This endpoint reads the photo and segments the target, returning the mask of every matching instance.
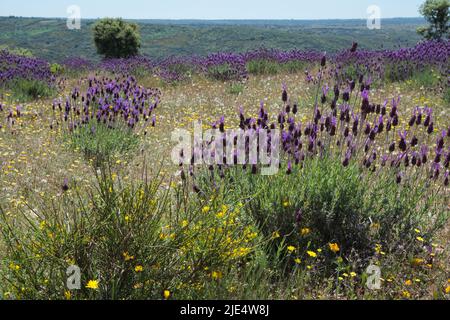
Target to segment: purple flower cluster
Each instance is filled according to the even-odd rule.
[[[84,71],[94,69],[95,65],[94,63],[86,59],[78,57],[72,57],[65,59],[62,63],[62,65],[67,69],[73,71]]]
[[[155,66],[158,76],[165,81],[170,83],[174,82],[178,82],[186,80],[192,73],[196,72],[200,72],[199,67],[197,67],[201,65],[200,58],[196,56],[186,57],[175,56],[171,56],[158,62]]]
[[[238,81],[247,79],[248,75],[246,67],[246,61],[244,55],[240,54],[232,53],[214,53],[216,54],[211,54],[202,59],[197,60],[198,65],[204,74],[217,80],[221,80],[225,81],[230,80]]]
[[[358,88],[354,80],[350,80],[341,86],[335,85],[333,90],[327,85],[318,84],[318,93],[311,120],[306,122],[299,121],[299,104],[290,99],[287,87],[283,85],[281,97],[283,105],[274,122],[262,102],[257,118],[247,118],[242,110],[239,115],[241,129],[255,131],[280,129],[283,158],[287,164],[286,173],[291,175],[296,165],[301,168],[306,158],[330,156],[340,160],[344,167],[356,162],[362,167],[372,171],[392,170],[399,184],[407,177],[416,177],[423,174],[433,181],[441,180],[448,187],[450,156],[450,127],[437,131],[432,108],[426,107],[416,107],[410,117],[401,122],[400,97],[377,103],[370,100],[370,85],[362,83]],[[212,128],[225,128],[225,121],[223,116]],[[258,171],[257,165],[252,164],[251,169],[255,175]],[[326,59],[323,60],[320,79],[324,72]],[[234,164],[232,159],[225,159],[224,164]],[[402,129],[401,123],[409,124]],[[271,152],[269,143],[268,149],[263,151]]]
[[[55,78],[51,72],[49,63],[44,60],[32,57],[21,56],[12,54],[6,50],[2,50],[0,53],[0,85],[3,85],[11,81],[16,79],[37,80],[46,82],[51,85],[55,80]]]
[[[247,66],[250,61],[265,60],[283,64],[291,62],[298,62],[314,64],[322,64],[323,53],[311,50],[291,50],[287,51],[262,48],[244,53],[227,53],[223,52],[215,53],[205,56],[192,56],[180,57],[172,56],[157,62],[143,56],[138,56],[126,59],[109,59],[102,61],[99,65],[100,69],[122,75],[133,74],[140,70],[156,74],[166,81],[175,82],[185,80],[191,73],[200,73],[219,80],[245,80],[248,76]],[[450,41],[428,41],[420,43],[414,47],[395,50],[369,51],[365,50],[357,50],[358,46],[355,42],[350,49],[328,56],[330,62],[329,75],[343,82],[353,76],[365,75],[366,79],[382,80],[387,77],[393,80],[406,80],[417,71],[421,71],[428,67],[433,67],[450,81],[449,72]],[[94,64],[84,59],[78,58],[70,58],[63,63],[70,70],[87,69],[92,68]],[[308,79],[312,81],[316,78],[307,73]]]
[[[416,71],[422,71],[428,67],[434,67],[443,75],[448,76],[450,69],[449,63],[450,61],[450,41],[428,41],[422,42],[411,48],[403,48],[396,50],[373,51],[359,50],[346,50],[339,53],[333,58],[335,64],[334,75],[339,78],[347,74],[348,68],[353,68],[358,74],[372,77],[374,79],[383,79],[388,78],[392,80],[404,80],[410,78]]]
[[[285,51],[274,49],[270,49],[262,48],[257,50],[249,51],[243,55],[243,59],[247,62],[255,60],[265,60],[274,61],[282,64],[294,61],[303,62],[315,63],[321,61],[324,54],[316,51],[309,51],[295,50]]]
[[[154,113],[159,103],[160,93],[159,89],[148,89],[138,85],[136,81],[132,76],[127,77],[105,78],[98,78],[92,77],[88,79],[87,86],[83,92],[78,88],[74,88],[71,95],[67,97],[64,103],[60,100],[53,101],[53,122],[51,126],[65,123],[69,131],[73,131],[79,127],[88,124],[92,121],[103,124],[112,129],[118,126],[125,126],[131,129],[136,129],[138,126],[145,131],[148,125],[155,126],[156,119]]]

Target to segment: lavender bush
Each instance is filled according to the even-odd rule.
[[[304,254],[293,258],[304,260],[307,251],[312,257],[329,244],[336,245],[347,263],[358,262],[359,268],[363,268],[378,255],[381,247],[387,252],[402,255],[423,253],[423,240],[429,247],[433,238],[449,220],[448,199],[450,151],[450,128],[436,129],[432,107],[416,107],[411,115],[401,115],[401,97],[378,102],[370,100],[370,85],[362,81],[357,88],[355,80],[349,79],[347,83],[335,85],[332,89],[323,82],[327,60],[325,56],[321,58],[321,69],[318,76],[316,102],[309,122],[298,119],[298,104],[290,99],[287,88],[283,85],[282,98],[283,108],[275,117],[271,117],[262,103],[257,118],[246,117],[242,110],[239,116],[241,129],[256,132],[260,130],[281,130],[283,160],[279,167],[283,172],[274,176],[259,176],[260,166],[248,159],[249,141],[246,145],[247,164],[242,167],[237,165],[238,150],[231,159],[225,157],[224,164],[198,169],[192,164],[188,170],[193,178],[194,190],[199,196],[208,198],[220,190],[226,190],[231,199],[237,197],[247,203],[246,211],[265,236],[278,235],[274,253],[285,243]],[[218,149],[220,144],[227,145],[225,131],[226,123],[224,117],[212,128],[220,128],[222,135],[214,141],[207,141]],[[331,269],[335,261],[335,254],[328,250],[323,258],[322,268]],[[260,150],[270,156],[272,142],[269,138],[268,150]],[[421,230],[420,242],[414,240],[417,236],[413,229]]]

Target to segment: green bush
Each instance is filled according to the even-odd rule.
[[[300,61],[290,61],[283,63],[272,60],[262,59],[255,59],[257,60],[252,60],[248,62],[246,66],[248,73],[256,75],[272,75],[277,74],[283,72],[291,73],[295,73],[304,71],[305,67],[305,63]]]
[[[258,75],[271,75],[276,74],[280,72],[280,64],[277,62],[272,60],[262,59],[258,59],[256,60],[252,60],[248,62],[246,67],[248,72],[251,74]]]
[[[430,88],[434,88],[438,86],[440,81],[439,73],[432,68],[428,67],[422,70],[417,70],[411,65],[405,65],[401,64],[397,65],[388,64],[385,66],[384,75],[385,81],[389,83],[398,82],[410,81],[414,85],[420,87]]]
[[[44,197],[41,203],[30,203],[7,213],[0,209],[0,226],[3,247],[0,271],[0,297],[8,299],[72,299],[76,300],[95,299],[214,299],[231,294],[231,290],[238,287],[239,266],[244,266],[257,245],[258,237],[254,229],[242,223],[239,218],[242,205],[238,203],[226,203],[220,193],[208,199],[199,199],[184,187],[166,188],[162,185],[163,178],[146,174],[139,180],[127,184],[112,171],[110,164],[93,171],[97,181],[94,186],[86,189],[77,186],[75,182],[69,181],[62,195],[57,197]],[[69,290],[66,286],[68,277],[67,268],[74,265],[81,269],[81,290]]]
[[[163,216],[170,211],[167,192],[158,192],[159,184],[158,180],[121,188],[108,171],[103,170],[98,177],[98,190],[92,190],[92,196],[86,199],[76,187],[64,193],[58,203],[46,202],[34,210],[34,217],[29,210],[17,213],[21,219],[12,219],[3,213],[1,217],[2,234],[7,247],[5,253],[7,260],[3,266],[1,291],[5,297],[20,299],[114,299],[137,298],[162,299],[164,290],[170,288],[171,279],[166,273],[174,272],[175,250],[178,239],[161,237],[162,223]],[[66,287],[67,267],[75,265],[81,269],[81,289],[71,291]],[[94,281],[91,288],[86,287],[90,281]]]
[[[53,75],[60,75],[64,72],[64,68],[60,65],[56,63],[53,63],[52,65],[51,63],[50,70]]]
[[[413,82],[418,86],[428,88],[434,88],[438,87],[440,79],[439,80],[439,75],[433,69],[429,68],[426,69],[420,72],[416,72],[412,77]]]
[[[305,70],[306,64],[305,62],[299,61],[288,61],[288,62],[281,64],[281,68],[287,72],[290,73],[295,73],[302,72]]]
[[[16,79],[11,82],[8,86],[11,90],[15,99],[22,102],[26,102],[32,100],[36,100],[42,98],[47,98],[52,96],[56,93],[56,89],[52,86],[43,81],[35,80],[20,79]]]
[[[139,51],[141,41],[137,25],[132,23],[128,23],[120,19],[105,18],[98,21],[93,28],[94,40],[98,54],[102,55],[106,58],[126,58],[137,55]]]
[[[227,64],[222,64],[220,65],[216,65],[208,68],[207,75],[212,79],[224,81],[226,81],[234,78],[234,73],[230,66]]]
[[[66,134],[65,137],[73,149],[81,151],[87,159],[93,159],[96,165],[99,166],[105,161],[115,156],[124,156],[134,151],[138,148],[140,141],[138,136],[133,131],[128,128],[119,126],[117,127],[111,128],[100,122],[91,121],[89,124],[81,126]]]
[[[213,183],[209,174],[199,175],[197,185],[207,193],[212,191],[210,186],[223,184],[228,197],[238,199],[247,204],[246,211],[249,219],[254,221],[264,237],[271,237],[276,234],[280,235],[279,241],[275,242],[270,257],[279,249],[280,245],[293,246],[300,260],[308,259],[307,250],[314,252],[323,251],[323,268],[329,271],[334,269],[336,255],[328,249],[330,244],[338,244],[339,254],[346,259],[354,258],[360,269],[368,267],[370,261],[376,254],[375,248],[382,248],[387,252],[394,254],[401,252],[414,252],[420,248],[415,240],[417,234],[412,230],[419,229],[427,239],[432,239],[448,218],[448,212],[427,184],[414,181],[401,185],[395,182],[395,174],[390,175],[365,172],[361,172],[357,163],[344,168],[340,162],[327,158],[306,160],[303,169],[296,168],[290,176],[283,172],[273,176],[255,175],[241,168],[231,168],[225,171],[225,177],[222,181],[216,175]],[[322,276],[328,275],[325,271]]]

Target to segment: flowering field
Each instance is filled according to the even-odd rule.
[[[393,51],[363,51],[355,43],[346,50],[330,55],[312,51],[283,51],[263,49],[240,54],[218,53],[207,56],[173,57],[155,61],[145,57],[105,60],[99,64],[79,58],[66,59],[61,65],[0,51],[0,299],[402,299],[450,299],[450,204],[449,182],[450,142],[450,41],[428,42]],[[215,134],[178,149],[173,134],[178,129],[194,137],[196,125]],[[264,131],[270,136],[255,158],[251,157],[251,138]],[[230,147],[231,153],[218,157],[221,146]],[[244,132],[243,145],[239,149],[237,132]],[[272,175],[262,174],[268,166],[276,169]]]

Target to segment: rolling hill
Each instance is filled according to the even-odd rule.
[[[365,20],[220,20],[136,20],[140,27],[142,38],[142,53],[155,58],[165,57],[171,55],[204,55],[212,52],[223,51],[239,52],[261,47],[287,49],[312,49],[332,52],[348,47],[356,38],[362,48],[372,49],[391,48],[414,45],[420,38],[416,33],[415,29],[425,21],[420,18],[383,19],[381,30],[368,30]],[[0,17],[0,46],[29,49],[34,55],[56,62],[74,56],[95,60],[99,59],[94,48],[90,29],[96,20],[83,20],[81,30],[67,30],[65,19],[43,18]]]

